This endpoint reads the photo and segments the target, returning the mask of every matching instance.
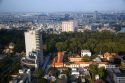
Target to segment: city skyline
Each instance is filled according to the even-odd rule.
[[[92,0],[94,1],[90,0],[19,0],[21,1],[17,0],[0,0],[0,11],[3,12],[55,12],[70,11],[114,11],[121,12],[119,11],[125,12],[125,0],[115,0],[117,1],[113,0]]]

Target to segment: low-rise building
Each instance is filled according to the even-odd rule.
[[[40,65],[41,61],[40,60],[39,53],[37,52],[31,52],[28,57],[23,57],[21,60],[21,62],[22,66],[30,68],[38,68]]]
[[[103,58],[109,61],[110,61],[117,57],[117,54],[116,53],[112,53],[106,52],[105,54],[104,52]]]
[[[68,59],[72,62],[78,62],[82,61],[82,58],[80,57],[71,57]]]
[[[113,77],[115,83],[125,83],[125,72],[124,74],[122,73],[114,73],[113,75],[114,79]]]
[[[57,83],[67,83],[67,79],[68,79],[66,74],[61,74],[58,76]]]
[[[105,69],[108,64],[108,62],[76,62],[69,64],[59,63],[51,64],[52,67],[62,68],[63,67],[75,68],[73,67],[77,68],[81,67],[84,68],[82,67],[87,67],[92,64],[97,64],[99,68],[100,67],[105,67]]]
[[[81,50],[81,57],[86,56],[91,56],[91,54],[90,50]]]
[[[111,69],[107,69],[111,78],[114,82],[115,83],[125,83],[125,71],[122,71],[118,68],[111,68],[113,69],[109,68]]]
[[[23,69],[18,71],[20,72],[18,73],[10,76],[13,78],[8,82],[11,83],[31,83],[31,73],[30,69]]]
[[[107,69],[110,68],[111,69],[112,68],[116,68],[116,65],[112,64],[108,64],[108,66],[107,64],[105,68]]]
[[[78,68],[72,68],[71,75],[73,75],[77,78],[78,78],[80,74],[78,70],[76,69]]]

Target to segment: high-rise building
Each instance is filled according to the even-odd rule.
[[[38,30],[32,30],[25,32],[25,39],[26,53],[26,59],[24,56],[21,60],[23,66],[24,65],[31,68],[31,67],[35,68],[33,67],[38,68],[43,62],[43,50],[42,39],[42,35],[40,31]]]
[[[43,54],[43,50],[42,39],[42,35],[40,31],[38,30],[31,30],[27,32],[25,32],[25,39],[26,53],[27,58],[32,51],[36,51],[40,53],[41,57]]]
[[[77,31],[78,24],[77,21],[73,20],[69,20],[67,21],[63,21],[62,24],[62,32],[73,32]]]

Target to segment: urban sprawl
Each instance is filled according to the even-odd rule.
[[[66,12],[44,13],[30,13],[32,12],[26,13],[0,13],[0,83],[125,83],[125,13],[115,12],[100,12],[97,11],[93,12]]]

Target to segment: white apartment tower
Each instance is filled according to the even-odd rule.
[[[26,53],[26,57],[28,57],[31,52],[34,51],[38,52],[41,57],[43,57],[43,50],[42,39],[42,35],[39,30],[30,30],[26,32],[25,33],[25,39]]]
[[[78,24],[77,21],[73,20],[69,20],[67,21],[63,21],[62,24],[62,32],[73,32],[77,31]]]

